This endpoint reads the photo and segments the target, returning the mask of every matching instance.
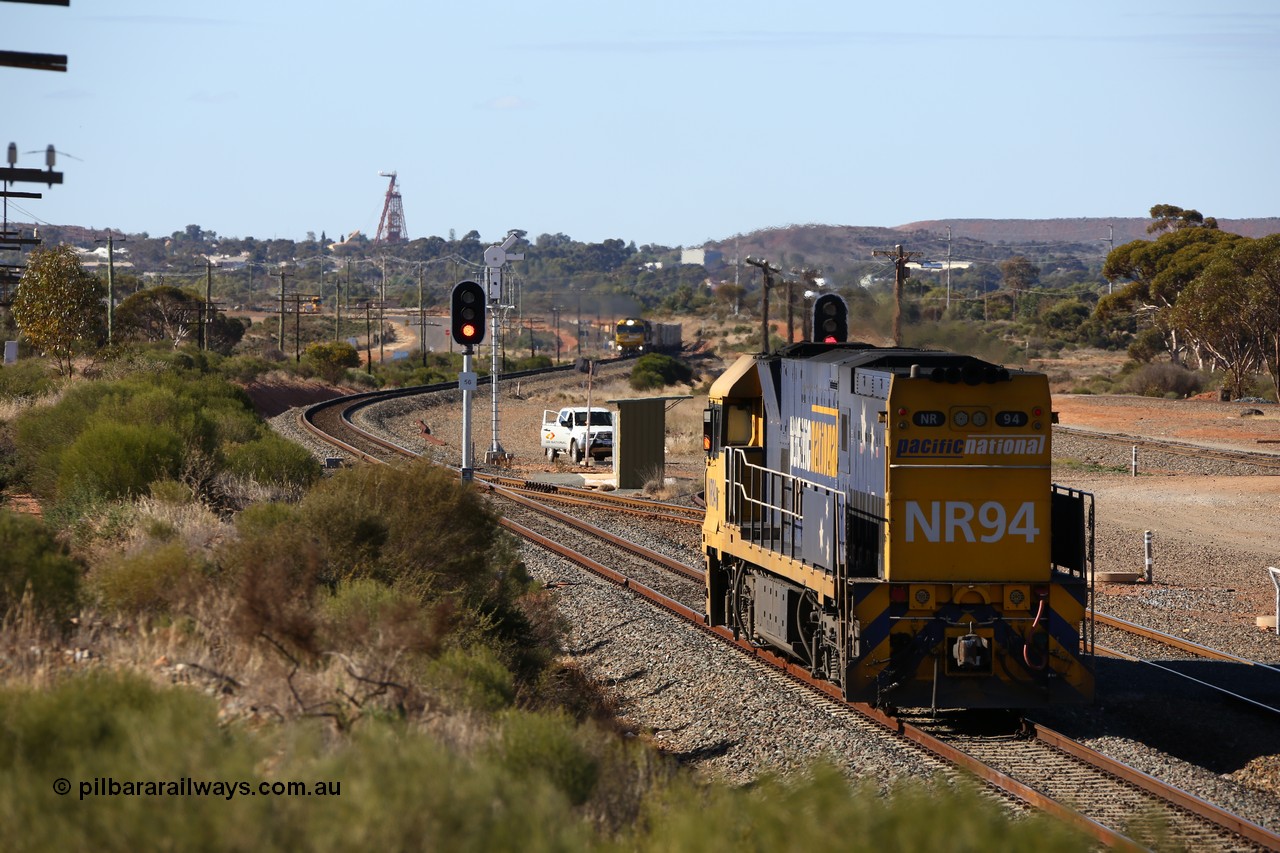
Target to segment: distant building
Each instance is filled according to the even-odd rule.
[[[700,265],[705,266],[723,263],[723,253],[718,250],[699,248],[682,248],[680,261],[681,265]]]
[[[246,251],[234,256],[228,255],[210,255],[205,258],[215,266],[225,269],[240,269],[251,262],[251,255]]]
[[[108,265],[108,250],[106,246],[100,246],[90,250],[77,247],[73,247],[81,266],[87,269],[94,269]],[[132,268],[134,264],[121,258],[127,255],[127,249],[116,246],[114,267]]]
[[[951,269],[962,270],[972,267],[972,261],[944,261],[907,262],[906,266],[913,270],[918,270],[926,272],[942,272],[946,270],[949,264]]]

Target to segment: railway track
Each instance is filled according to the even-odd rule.
[[[1209,459],[1251,466],[1280,473],[1280,452],[1235,450],[1204,445],[1140,437],[1122,433],[1108,433],[1056,425],[1052,428],[1056,434],[1063,434],[1133,447],[1145,452],[1151,451],[1168,454],[1204,459]]]
[[[1092,616],[1098,626],[1146,641],[1150,651],[1141,656],[1107,646],[1103,643],[1094,643],[1097,653],[1153,667],[1181,680],[1186,681],[1267,713],[1280,715],[1280,668],[1208,647],[1109,615],[1095,612]],[[1171,648],[1182,654],[1182,658],[1170,658],[1168,652]]]
[[[974,775],[1001,793],[1061,818],[1109,846],[1125,846],[1137,839],[1153,839],[1165,831],[1197,850],[1269,849],[1280,844],[1280,838],[1211,804],[1176,789],[1047,728],[1033,724],[1029,736],[997,736],[891,716],[864,704],[845,702],[829,684],[812,679],[806,671],[722,629],[706,627],[701,611],[692,601],[702,594],[701,584],[685,587],[686,595],[674,596],[660,589],[661,580],[643,583],[630,573],[618,571],[616,561],[603,562],[566,547],[560,539],[544,535],[526,524],[512,529],[558,555],[609,580],[707,632],[800,684],[829,702],[872,721]],[[683,566],[672,567],[669,559],[653,561],[686,578],[700,578],[702,572]],[[630,550],[628,542],[615,545]],[[579,529],[594,532],[589,524]]]
[[[1192,849],[1234,850],[1280,849],[1280,836],[1108,758],[1091,749],[1043,727],[1032,725],[1029,738],[1000,737],[889,716],[868,706],[844,702],[832,685],[811,678],[807,671],[721,629],[706,627],[699,606],[701,571],[613,536],[607,547],[633,556],[610,561],[629,567],[624,572],[582,552],[599,550],[603,532],[597,523],[572,521],[570,515],[542,505],[550,498],[579,507],[602,502],[599,494],[574,495],[495,477],[485,484],[492,492],[518,504],[523,512],[538,512],[533,523],[506,518],[503,523],[510,531],[601,577],[762,662],[827,700],[874,722],[983,780],[995,789],[1033,807],[1055,815],[1108,846],[1129,847],[1166,829]],[[317,436],[331,429],[342,447],[368,461],[387,461],[417,454],[393,441],[370,435],[351,423],[352,409],[371,404],[375,395],[358,395],[361,399],[349,402],[335,401],[305,410],[298,420]],[[589,537],[579,551],[534,528],[545,528],[548,517]],[[626,507],[612,498],[610,512],[625,511],[689,521],[689,513],[638,506]],[[659,574],[643,582],[637,577],[652,570],[643,566],[656,566]],[[665,592],[664,574],[673,574],[680,579]],[[407,393],[425,393],[432,389],[422,388]]]

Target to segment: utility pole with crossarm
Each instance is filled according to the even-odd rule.
[[[908,262],[923,255],[923,252],[904,252],[902,244],[897,244],[892,251],[873,250],[873,256],[884,256],[892,258],[895,268],[895,279],[894,294],[895,304],[893,324],[893,344],[899,348],[902,344],[902,335],[901,322],[903,293],[905,282],[909,275]]]

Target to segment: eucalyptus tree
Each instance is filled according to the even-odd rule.
[[[1175,312],[1175,319],[1195,335],[1200,343],[1230,374],[1233,394],[1240,397],[1248,376],[1266,369],[1276,391],[1280,396],[1280,234],[1254,240],[1242,238],[1221,249],[1200,275],[1184,289]]]
[[[1174,311],[1185,288],[1199,277],[1223,249],[1245,238],[1219,230],[1215,224],[1171,226],[1154,241],[1136,240],[1116,248],[1108,255],[1103,268],[1103,275],[1109,282],[1123,284],[1121,288],[1099,300],[1095,315],[1104,322],[1135,316],[1158,330],[1174,363],[1183,363],[1189,354],[1196,356],[1200,353],[1196,336],[1178,323]]]
[[[19,283],[12,307],[13,317],[22,335],[36,348],[52,357],[62,375],[69,375],[73,369],[73,358],[80,349],[96,343],[104,327],[105,313],[105,288],[100,280],[86,271],[70,245],[62,244],[49,249],[37,249],[31,253]]]

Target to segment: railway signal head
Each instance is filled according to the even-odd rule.
[[[486,304],[484,288],[476,282],[468,280],[457,283],[452,292],[451,303],[451,327],[452,337],[462,346],[470,346],[481,343],[485,336],[485,312]]]
[[[847,342],[848,338],[848,307],[841,296],[829,292],[816,298],[813,309],[813,338],[816,342],[831,343]]]

